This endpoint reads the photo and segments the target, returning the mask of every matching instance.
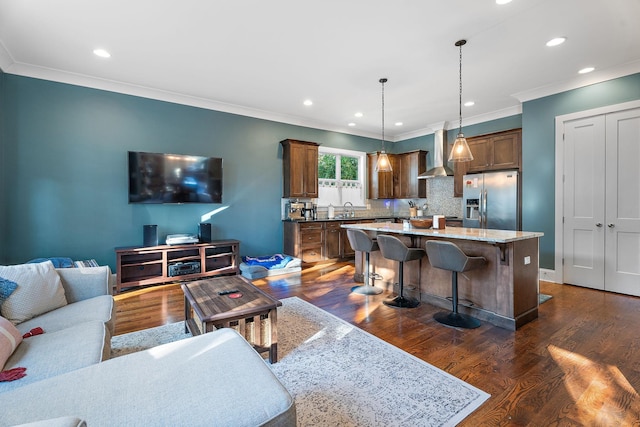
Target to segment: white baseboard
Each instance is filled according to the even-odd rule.
[[[561,282],[557,280],[556,271],[554,270],[547,269],[543,269],[541,268],[539,272],[540,281],[541,280],[556,283],[561,283]]]

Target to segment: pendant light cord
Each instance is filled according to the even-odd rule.
[[[456,42],[455,45],[459,47],[459,135],[462,135],[462,46],[466,44],[466,40],[463,39]]]
[[[378,81],[382,84],[382,134],[382,152],[385,152],[385,117],[384,110],[385,112],[384,104],[385,106],[384,89],[384,85],[387,81],[387,79],[386,78],[382,78]]]
[[[464,43],[457,42],[459,43],[459,134],[462,134],[462,47]]]

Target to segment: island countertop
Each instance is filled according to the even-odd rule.
[[[402,234],[412,236],[436,237],[452,239],[458,239],[492,243],[507,243],[541,237],[545,234],[538,232],[515,231],[456,227],[447,227],[443,229],[428,229],[412,227],[410,228],[404,228],[403,224],[389,223],[375,223],[346,224],[341,225],[342,228],[349,228],[386,233]]]

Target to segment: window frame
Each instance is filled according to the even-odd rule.
[[[361,190],[362,198],[353,202],[354,207],[366,207],[366,193],[367,177],[366,173],[367,157],[367,153],[359,151],[346,149],[328,147],[320,146],[318,154],[319,158],[324,154],[328,154],[338,156],[353,157],[358,159],[358,176],[362,178],[359,180],[345,180],[345,182],[354,183],[361,187],[362,191]],[[332,179],[326,179],[318,177],[318,188],[320,189],[322,185],[322,181],[335,182],[340,193],[340,199],[342,200],[341,188],[344,186],[340,178]],[[340,162],[338,157],[336,160],[336,176],[339,177],[340,167]],[[318,197],[318,207],[327,207],[329,204],[322,203],[320,197]]]

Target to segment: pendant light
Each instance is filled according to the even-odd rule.
[[[469,161],[473,160],[473,156],[462,132],[462,46],[466,44],[466,40],[463,39],[456,42],[455,46],[459,47],[460,51],[459,56],[459,131],[451,152],[448,161],[458,162]]]
[[[382,84],[382,150],[378,156],[375,168],[375,172],[392,172],[392,167],[388,156],[385,151],[384,116],[384,85],[388,79],[386,78],[382,78],[378,81]]]

